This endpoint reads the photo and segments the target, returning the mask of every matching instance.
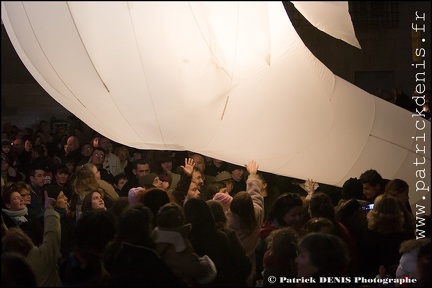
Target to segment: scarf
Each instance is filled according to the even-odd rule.
[[[60,216],[60,218],[64,218],[65,217],[67,213],[67,209],[66,208],[62,208],[54,207],[54,210],[58,212]]]
[[[2,212],[3,212],[12,219],[13,219],[17,226],[21,226],[24,222],[28,222],[27,217],[26,219],[25,215],[28,215],[28,209],[26,206],[24,209],[16,211],[13,211],[8,209],[2,208]]]

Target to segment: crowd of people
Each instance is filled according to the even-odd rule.
[[[339,279],[338,286],[357,287],[383,286],[384,279],[404,279],[406,284],[394,280],[385,286],[430,287],[430,217],[426,216],[421,224],[417,221],[409,201],[409,185],[402,179],[384,179],[373,167],[359,175],[352,175],[341,188],[328,186],[310,179],[296,179],[260,171],[259,164],[252,160],[241,166],[190,151],[141,150],[125,146],[97,133],[83,123],[56,125],[43,120],[30,129],[21,129],[9,123],[3,126],[1,187],[2,207],[2,286],[61,287],[123,286],[184,287],[335,286],[323,279]],[[371,281],[353,283],[356,276]]]

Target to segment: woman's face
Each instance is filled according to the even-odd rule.
[[[243,180],[244,170],[240,168],[238,169],[234,169],[231,173],[233,179],[238,182],[239,181]]]
[[[299,223],[302,219],[303,206],[296,206],[292,208],[284,215],[283,219],[285,223],[285,226],[294,226]]]
[[[68,199],[64,193],[65,192],[61,191],[58,196],[56,200],[55,207],[57,207],[63,209],[67,208],[68,206]]]
[[[102,195],[98,192],[93,192],[91,201],[92,203],[92,208],[96,210],[106,209],[105,208],[105,204]]]
[[[25,205],[29,205],[31,202],[31,191],[27,190],[28,189],[23,189],[20,193],[21,197],[23,198],[24,202]]]
[[[19,192],[15,191],[16,192],[12,192],[10,198],[10,203],[7,203],[5,204],[6,208],[7,208],[12,211],[18,211],[23,209],[26,207],[23,199]]]
[[[310,252],[307,250],[303,248],[299,248],[299,252],[296,258],[295,257],[295,262],[297,266],[297,277],[309,277],[318,272],[318,268],[313,264],[310,258]]]
[[[68,180],[69,176],[69,174],[63,173],[61,173],[57,172],[55,176],[56,180],[57,183],[61,185],[65,185]]]

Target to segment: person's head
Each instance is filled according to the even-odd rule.
[[[22,138],[16,137],[17,138],[13,139],[12,144],[12,148],[16,153],[20,154],[23,150],[23,143]]]
[[[216,230],[216,224],[212,213],[209,207],[203,199],[199,198],[193,198],[187,201],[186,201],[183,207],[186,223],[190,223],[192,226],[191,236],[204,237],[212,235]]]
[[[393,179],[387,183],[384,193],[387,194],[394,196],[398,198],[404,203],[409,203],[409,186],[407,182],[401,179]]]
[[[90,210],[106,210],[105,203],[103,199],[103,192],[99,191],[92,191],[85,196],[82,203],[82,212],[84,213]]]
[[[67,151],[67,153],[70,153],[75,151],[79,149],[80,147],[79,139],[75,136],[69,136],[66,141],[65,147],[65,151]]]
[[[94,147],[90,144],[89,143],[85,143],[82,147],[81,150],[81,154],[85,157],[91,157],[93,152]]]
[[[113,185],[119,190],[121,190],[126,183],[128,182],[128,178],[126,174],[124,173],[120,173],[115,176],[114,177],[114,181]]]
[[[5,252],[1,254],[1,287],[37,287],[35,274],[33,270],[27,260],[24,256],[18,253],[14,252]]]
[[[118,233],[115,241],[122,241],[127,242],[133,245],[144,246],[144,247],[153,248],[154,245],[150,235],[153,228],[153,219],[154,215],[149,208],[142,204],[138,204],[127,207],[125,210],[120,216],[119,223],[118,227],[119,227]]]
[[[242,166],[236,165],[230,165],[229,171],[231,174],[233,180],[237,182],[245,180],[243,179],[245,170]]]
[[[221,202],[216,200],[207,200],[206,202],[208,206],[209,206],[217,225],[222,227],[226,226],[227,222],[227,219],[226,212]]]
[[[331,234],[335,232],[335,228],[333,222],[332,223],[329,219],[322,217],[313,217],[306,222],[303,227],[304,229],[304,233],[306,234],[314,232],[318,232],[329,233]]]
[[[212,199],[213,200],[220,202],[222,204],[223,210],[226,214],[230,208],[233,197],[227,193],[223,193],[219,192],[215,194]]]
[[[29,236],[19,227],[10,227],[2,239],[2,255],[6,252],[10,252],[17,253],[27,258],[29,252],[34,246],[33,242]]]
[[[172,171],[173,165],[173,157],[170,151],[155,151],[154,157],[153,160],[155,168],[154,170],[159,172],[156,173],[168,172],[166,171]]]
[[[309,215],[311,218],[316,217],[323,217],[328,219],[332,221],[335,219],[335,214],[336,212],[331,199],[328,195],[322,192],[319,192],[314,194],[310,200],[309,207]]]
[[[66,165],[62,164],[57,167],[56,167],[54,176],[56,183],[63,186],[64,184],[65,186],[69,179],[70,172],[69,168]]]
[[[69,172],[70,174],[74,173],[76,168],[76,161],[73,155],[68,155],[63,159],[62,164],[66,165],[67,168],[68,166]]]
[[[79,195],[83,195],[89,190],[95,190],[99,187],[97,175],[100,179],[100,173],[97,168],[93,163],[86,163],[77,169],[75,177],[72,185],[75,193]]]
[[[361,181],[359,179],[355,178],[351,178],[347,180],[346,180],[343,185],[341,191],[342,193],[341,198],[347,200],[354,198],[355,199],[362,199],[364,198],[363,191],[363,185]]]
[[[157,215],[159,208],[168,203],[170,203],[170,199],[166,191],[156,188],[151,188],[143,194],[140,198],[140,202],[150,209],[154,215]]]
[[[383,187],[381,187],[383,180],[382,176],[375,170],[374,169],[370,169],[361,174],[359,178],[363,185],[363,193],[367,200],[373,200],[380,194]]]
[[[297,267],[297,277],[310,277],[318,273],[321,276],[341,276],[345,273],[350,260],[347,247],[343,240],[333,234],[318,232],[314,232],[305,235],[298,243],[298,255],[295,260]]]
[[[212,199],[216,193],[224,193],[228,194],[227,191],[226,184],[223,182],[211,182],[207,187],[207,194],[210,200],[211,199]]]
[[[19,191],[20,187],[13,183],[9,186],[5,186],[5,191],[3,191],[2,198],[2,207],[11,211],[19,211],[25,209],[26,207],[24,200]]]
[[[99,141],[100,137],[99,135],[95,135],[92,139],[90,143],[94,148],[97,147],[99,147]]]
[[[225,184],[226,188],[228,194],[230,194],[233,189],[233,180],[230,172],[226,171],[222,171],[215,176],[214,181],[215,182],[222,182]]]
[[[20,194],[24,201],[25,205],[30,205],[31,201],[31,194],[32,190],[31,186],[27,183],[23,181],[19,181],[15,183],[17,190]]]
[[[51,184],[44,187],[47,192],[47,196],[56,200],[55,204],[54,205],[55,208],[64,209],[68,208],[68,199],[64,193],[62,187],[56,184]]]
[[[24,150],[28,152],[31,152],[33,147],[33,140],[31,136],[29,135],[24,135],[22,139],[23,145]]]
[[[200,154],[194,153],[196,154],[191,155],[191,157],[194,161],[196,167],[200,169],[200,172],[201,170],[203,174],[205,173],[206,163],[204,156],[203,156]]]
[[[2,153],[9,154],[12,150],[12,142],[8,139],[2,139],[1,141]]]
[[[269,249],[276,258],[286,260],[284,263],[291,266],[291,271],[295,270],[295,264],[294,262],[297,255],[297,244],[299,235],[295,229],[291,227],[284,227],[279,229],[273,230],[270,234],[266,239],[267,245],[267,249]]]
[[[110,139],[104,136],[101,136],[99,139],[99,147],[101,147],[104,151],[105,149],[105,154],[107,154],[111,153],[112,149],[112,144]]]
[[[255,212],[252,199],[250,195],[245,191],[240,191],[234,196],[230,206],[230,212],[238,216],[241,228],[245,230],[247,234],[253,233],[254,229],[256,228],[257,222],[255,215]]]
[[[105,158],[106,154],[104,149],[100,147],[95,147],[93,150],[92,155],[89,161],[98,167],[102,166],[105,160]]]
[[[403,212],[401,208],[403,205],[402,201],[398,198],[394,196],[387,194],[382,194],[375,198],[374,204],[374,208],[368,212],[367,217],[368,227],[370,230],[374,230],[380,233],[398,232],[402,232],[404,227],[405,221],[405,217]]]
[[[201,193],[200,192],[200,185],[197,183],[193,181],[191,181],[189,185],[189,188],[187,192],[186,199],[187,200],[194,198],[198,198],[199,197]]]
[[[45,184],[45,174],[46,172],[44,168],[39,166],[37,167],[30,167],[29,171],[29,175],[30,183],[32,186],[39,187],[43,187]]]
[[[303,202],[301,198],[298,194],[294,193],[283,193],[272,203],[269,214],[269,220],[275,223],[278,227],[294,226],[298,225],[302,219],[303,209]]]
[[[164,189],[163,184],[158,175],[154,173],[149,173],[151,174],[148,174],[138,178],[138,182],[140,186],[146,189],[147,189],[153,188]]]
[[[149,162],[146,159],[142,158],[135,161],[135,168],[132,169],[132,171],[136,176],[137,179],[143,176],[150,174],[151,170]]]
[[[175,203],[167,203],[162,206],[161,206],[156,215],[156,226],[161,227],[159,228],[171,229],[180,227],[184,225],[185,223],[185,218],[183,209],[184,208],[179,205]]]
[[[116,148],[114,154],[118,156],[121,162],[122,163],[129,160],[130,158],[130,154],[129,149],[125,146],[120,146]]]
[[[9,170],[9,168],[11,165],[10,160],[6,155],[5,153],[1,153],[1,170],[5,172],[2,173],[2,175],[4,175],[8,174]]]
[[[202,171],[197,167],[195,167],[193,168],[192,177],[192,182],[196,183],[198,185],[199,189],[201,189],[204,183],[204,179]]]

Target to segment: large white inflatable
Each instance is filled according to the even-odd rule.
[[[301,179],[311,178],[322,183],[340,186],[350,177],[357,177],[367,169],[376,169],[385,179],[402,178],[410,184],[410,203],[424,206],[430,214],[430,122],[376,97],[335,75],[308,50],[294,29],[281,2],[158,2],[108,2],[64,1],[38,2],[2,1],[2,21],[19,56],[32,75],[55,100],[95,130],[117,142],[140,149],[175,150],[190,150],[233,163],[242,165],[252,159],[258,162],[261,170]],[[347,2],[293,2],[297,9],[317,28],[360,49],[351,21]]]

